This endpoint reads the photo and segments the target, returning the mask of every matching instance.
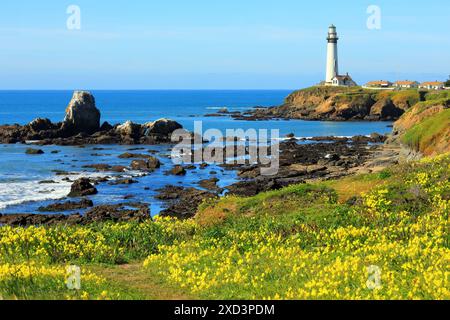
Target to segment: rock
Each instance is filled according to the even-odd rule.
[[[29,155],[39,155],[44,154],[44,151],[40,149],[27,148],[25,153]]]
[[[63,121],[62,129],[72,135],[83,132],[91,134],[99,130],[100,126],[100,111],[96,108],[95,99],[91,93],[84,91],[75,91],[71,100],[66,110],[66,115]]]
[[[126,179],[121,179],[114,181],[108,184],[113,185],[128,185],[133,184],[139,182],[130,178],[124,178]]]
[[[223,189],[222,189],[217,186],[217,182],[219,182],[219,179],[214,177],[214,178],[202,180],[200,181],[199,182],[200,187],[201,187],[210,191],[216,192],[219,193],[223,191]]]
[[[267,108],[260,108],[248,111],[240,115],[233,116],[234,119],[252,121],[258,120],[279,119],[295,119],[314,120],[335,121],[358,120],[374,121],[385,120],[397,120],[405,111],[411,107],[409,100],[411,100],[413,104],[415,99],[419,99],[419,96],[414,94],[406,95],[393,91],[388,94],[383,91],[367,90],[357,87],[338,87],[316,86],[295,91],[286,98],[284,105]]]
[[[68,216],[62,214],[58,215],[52,214],[53,215],[30,214],[9,214],[5,215],[0,215],[0,225],[7,225],[16,227],[20,226],[22,227],[31,226],[46,225],[50,225],[67,222]]]
[[[83,166],[83,168],[94,169],[97,171],[109,171],[111,168],[111,166],[107,164],[94,164],[90,165],[87,165]]]
[[[104,122],[101,126],[99,130],[102,131],[109,131],[113,129],[113,126],[108,123],[109,122]]]
[[[370,137],[364,136],[362,135],[352,136],[352,141],[355,143],[364,144],[368,144],[366,143],[370,142]]]
[[[125,123],[116,127],[115,131],[119,134],[123,136],[126,136],[131,138],[134,139],[138,138],[140,136],[141,126],[142,125],[134,123],[131,121],[126,121]]]
[[[404,110],[396,106],[391,99],[387,98],[383,99],[381,99],[374,104],[371,108],[370,112],[370,116],[374,117],[374,119],[393,120],[398,119],[404,112]]]
[[[186,171],[184,167],[180,165],[176,165],[169,171],[166,173],[178,176],[181,176],[186,175]]]
[[[286,138],[291,138],[289,139],[295,138],[295,134],[294,133],[290,133],[286,135]]]
[[[160,216],[168,216],[186,219],[194,216],[196,212],[198,207],[201,203],[207,199],[212,199],[218,197],[213,193],[193,188],[187,188],[176,186],[167,186],[164,188],[156,191],[160,191],[156,198],[162,200],[167,201],[167,208],[160,212]]]
[[[80,197],[97,194],[98,192],[96,188],[90,183],[89,179],[85,178],[81,178],[77,180],[72,184],[70,193],[69,193],[68,197]]]
[[[43,180],[38,182],[40,183],[38,184],[54,184],[59,183],[54,181],[54,180]]]
[[[110,170],[114,172],[124,172],[128,170],[128,168],[124,166],[118,165],[114,165],[116,166],[112,166]]]
[[[135,221],[139,222],[151,219],[150,210],[147,205],[139,204],[120,204],[116,205],[104,205],[95,207],[86,212],[84,216],[85,221],[90,223],[94,222],[109,221],[120,222]],[[134,207],[138,210],[125,209],[125,207]]]
[[[55,127],[49,119],[45,118],[46,119],[41,118],[37,118],[29,123],[28,125],[33,132],[38,133],[42,131],[50,130],[55,129]]]
[[[134,170],[153,171],[161,166],[161,164],[158,158],[151,156],[146,160],[133,160],[131,163],[131,168]]]
[[[132,221],[141,222],[147,220],[151,220],[150,211],[147,204],[140,204],[126,203],[128,204],[109,205],[105,205],[94,207],[86,212],[84,216],[77,214],[68,215],[58,214],[16,214],[0,215],[0,225],[20,226],[25,227],[29,226],[50,225],[65,225],[86,224],[110,221],[117,222],[127,222]],[[129,207],[137,209],[135,210],[129,209]]]
[[[129,153],[127,152],[120,155],[119,154],[119,158],[124,159],[137,158],[146,159],[155,158],[149,155],[143,154],[139,154]]]
[[[335,161],[340,160],[340,156],[337,154],[328,154],[325,156],[325,160],[326,159],[330,161]]]
[[[184,128],[182,126],[182,125],[175,121],[168,119],[164,119],[164,118],[143,125],[143,134],[146,136],[157,134],[158,135],[163,135],[168,136],[172,134],[175,130]]]
[[[91,200],[85,199],[80,200],[82,201],[76,202],[72,202],[70,201],[62,203],[57,203],[44,207],[42,207],[38,208],[38,211],[43,212],[61,212],[74,210],[83,209],[90,207],[93,207],[93,203]]]
[[[370,136],[371,142],[374,143],[384,143],[387,139],[388,138],[384,135],[383,135],[376,133],[372,133]]]

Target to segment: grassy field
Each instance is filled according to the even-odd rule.
[[[377,174],[368,174],[322,183],[298,185],[248,198],[227,197],[202,205],[195,219],[180,221],[161,217],[145,223],[100,224],[85,226],[32,227],[24,228],[0,227],[0,296],[5,299],[284,299],[450,299],[450,241],[449,230],[450,192],[450,153],[418,162],[396,166]],[[67,265],[81,266],[81,290],[70,290],[67,285]]]

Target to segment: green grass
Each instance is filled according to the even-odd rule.
[[[426,149],[434,144],[434,140],[441,138],[450,127],[450,109],[446,109],[446,110],[431,116],[425,119],[420,123],[416,125],[411,128],[404,134],[402,138],[402,142],[412,148],[418,151],[422,151]]]

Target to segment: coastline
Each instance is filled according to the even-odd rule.
[[[67,122],[69,112],[63,122],[54,123],[47,119],[38,118],[25,125],[0,126],[0,141],[12,146],[19,142],[24,156],[16,156],[14,161],[25,162],[29,160],[38,163],[45,158],[49,173],[19,188],[30,188],[31,194],[23,199],[38,200],[35,204],[17,200],[8,204],[19,204],[7,210],[0,210],[3,215],[2,222],[16,225],[65,223],[85,223],[82,216],[91,210],[105,209],[109,198],[102,200],[107,194],[111,196],[117,193],[117,198],[102,219],[98,214],[95,221],[110,220],[120,221],[125,217],[132,218],[135,214],[122,208],[138,203],[149,206],[152,216],[158,214],[188,218],[194,215],[199,204],[206,199],[228,194],[244,194],[241,185],[253,185],[252,189],[261,191],[274,189],[311,179],[330,178],[348,171],[349,167],[362,164],[349,151],[347,145],[355,145],[361,156],[366,157],[365,147],[372,143],[380,144],[385,138],[381,136],[360,136],[353,139],[348,136],[298,138],[297,153],[314,154],[311,158],[302,160],[302,164],[310,169],[289,168],[298,160],[284,156],[281,172],[270,179],[264,179],[257,174],[258,167],[243,164],[229,165],[212,165],[205,163],[186,165],[180,170],[171,163],[170,151],[173,146],[170,136],[173,131],[182,128],[180,124],[172,120],[162,119],[142,124],[129,121],[119,124],[100,123],[100,111],[96,109],[94,96],[84,92],[75,92],[68,109],[84,106],[84,120],[78,123],[92,122],[92,127],[81,127],[75,123]],[[72,184],[86,176],[99,191],[99,195],[93,196],[95,207],[79,208],[84,198],[74,201],[66,197]],[[319,160],[331,153],[351,158],[341,162],[329,170],[325,167],[312,170]],[[295,137],[289,135],[272,141],[292,148]],[[161,163],[161,168],[147,168],[146,160],[157,158]],[[156,178],[162,181],[154,186],[147,187],[148,183]],[[53,212],[47,213],[40,208],[51,207]],[[256,186],[265,184],[271,185],[262,189]],[[286,149],[282,155],[294,151]],[[76,118],[72,113],[71,117],[74,122]],[[185,131],[186,136],[193,135]],[[20,208],[27,208],[22,213]],[[241,139],[239,143],[246,143]]]

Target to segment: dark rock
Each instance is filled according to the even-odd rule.
[[[385,98],[387,99],[381,99],[374,104],[371,108],[370,112],[370,116],[376,120],[380,119],[387,120],[394,120],[399,118],[405,111],[402,109],[396,106],[390,98]]]
[[[45,118],[46,119],[41,118],[37,118],[29,123],[28,125],[30,128],[32,132],[37,133],[44,131],[55,129],[55,126],[49,119]]]
[[[39,155],[44,154],[44,151],[40,149],[27,148],[25,153],[29,155]]]
[[[387,139],[388,138],[384,135],[383,135],[376,133],[372,133],[370,136],[371,142],[374,143],[384,143]]]
[[[91,93],[84,91],[75,91],[71,100],[66,110],[66,114],[61,129],[71,135],[79,133],[94,133],[100,129],[100,111],[96,108],[95,99]]]
[[[90,164],[92,165],[87,165],[83,166],[83,168],[87,168],[94,169],[98,171],[109,171],[111,168],[111,166],[107,164]]]
[[[150,211],[147,204],[130,204],[126,204],[110,205],[106,205],[94,207],[88,211],[82,216],[79,214],[68,215],[58,214],[16,214],[0,215],[0,225],[21,226],[25,227],[35,225],[67,225],[86,224],[110,221],[117,222],[125,222],[134,221],[141,222],[147,220],[151,220]],[[136,209],[129,209],[130,207]]]
[[[54,184],[59,183],[54,181],[54,180],[42,180],[44,181],[39,181],[39,184]]]
[[[99,130],[102,131],[109,131],[113,129],[113,126],[108,123],[109,122],[104,122],[101,126]]]
[[[170,135],[176,130],[184,128],[182,126],[182,125],[175,121],[168,119],[160,119],[153,122],[143,125],[143,135],[147,136],[156,134],[159,135],[169,136]]]
[[[133,184],[138,182],[138,181],[128,178],[124,178],[126,179],[121,179],[111,182],[110,185],[128,185]]]
[[[199,181],[199,183],[197,184],[201,185],[199,186],[210,191],[220,193],[224,190],[220,188],[219,188],[217,184],[218,181],[219,183],[219,179],[214,177],[214,178],[207,179]]]
[[[158,199],[167,201],[167,208],[160,212],[160,216],[168,216],[180,218],[189,218],[194,216],[196,212],[198,207],[201,203],[207,199],[217,198],[216,194],[193,188],[186,188],[178,186],[167,186],[164,188],[157,191],[161,192],[155,197]]]
[[[150,210],[147,205],[139,204],[120,204],[116,205],[104,205],[95,207],[86,212],[84,216],[84,220],[89,223],[93,222],[106,221],[122,222],[131,221],[143,221],[151,219]],[[136,210],[127,209],[124,207],[135,207]]]
[[[143,154],[138,154],[130,153],[126,152],[126,153],[119,155],[119,158],[124,159],[139,158],[144,159],[146,159],[155,158],[149,155]]]
[[[25,227],[26,226],[50,225],[67,222],[67,216],[61,214],[59,215],[51,215],[29,214],[8,214],[6,215],[0,215],[0,225],[6,225],[18,227],[19,226]]]
[[[186,175],[187,172],[186,171],[183,166],[179,165],[176,165],[169,171],[166,173],[178,176],[181,176]]]
[[[285,136],[288,138],[295,138],[295,134],[294,133],[290,133]]]
[[[131,167],[133,170],[152,171],[160,167],[161,165],[160,161],[155,157],[151,157],[146,160],[133,160],[131,163]]]
[[[69,193],[68,197],[80,197],[97,194],[98,192],[96,188],[90,183],[89,179],[85,178],[81,178],[77,180],[72,184],[70,193]]]
[[[40,207],[37,211],[44,212],[61,212],[74,210],[83,209],[90,207],[93,207],[93,203],[91,200],[85,199],[80,200],[82,201],[76,202],[72,202],[70,201],[62,203],[57,203],[44,207]]]
[[[128,170],[128,168],[124,166],[118,165],[114,165],[116,166],[112,166],[110,169],[111,171],[116,172],[124,172]]]

